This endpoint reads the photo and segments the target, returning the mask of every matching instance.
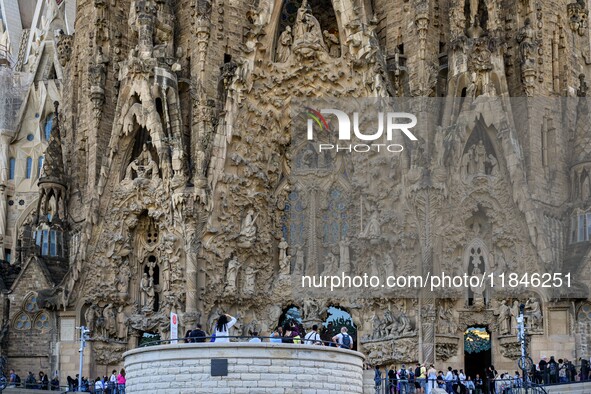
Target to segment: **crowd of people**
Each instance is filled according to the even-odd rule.
[[[82,376],[81,383],[83,384],[79,385],[79,376],[77,373],[74,378],[67,376],[67,391],[72,392],[80,391],[85,392],[91,392],[103,394],[125,394],[125,386],[126,382],[125,375],[125,370],[121,369],[119,373],[113,369],[111,376],[97,377],[94,381]],[[43,372],[39,372],[38,378],[30,371],[23,382],[20,377],[12,368],[8,377],[7,388],[19,388],[34,389],[56,391],[62,391],[57,372],[50,381],[48,375]]]
[[[374,378],[376,393],[401,394],[429,394],[433,393],[462,394],[509,394],[513,388],[522,387],[522,378],[517,370],[512,374],[507,372],[499,374],[491,365],[483,375],[477,374],[473,377],[464,373],[463,369],[454,369],[450,366],[444,371],[436,369],[433,364],[418,364],[414,367],[403,364],[399,369],[392,367],[383,371],[376,365]]]
[[[530,380],[538,384],[552,384],[573,382],[578,380],[582,381],[590,379],[589,372],[589,361],[585,359],[580,359],[581,363],[579,371],[577,368],[572,362],[565,358],[556,360],[554,356],[551,356],[549,361],[546,356],[542,356],[541,360],[538,363],[533,365],[529,374]]]
[[[326,333],[333,331],[325,329],[322,333],[318,325],[314,324],[311,330],[304,334],[304,329],[293,321],[288,321],[283,325],[277,326],[268,338],[269,342],[274,343],[288,343],[332,346],[349,349],[353,349],[354,345],[354,341],[352,337],[348,332],[348,328],[344,326],[340,328],[340,332],[335,335],[327,337]],[[236,318],[227,314],[221,314],[213,326],[211,337],[204,331],[201,324],[197,324],[194,329],[187,331],[185,335],[185,341],[189,343],[210,342],[230,342],[230,336],[229,331],[237,322]],[[251,331],[249,342],[263,342],[257,331]]]
[[[33,372],[29,371],[24,381],[21,378],[13,369],[11,369],[9,375],[7,383],[7,387],[22,387],[30,389],[51,390],[59,390],[59,381],[57,373],[50,381],[48,375],[41,370],[37,376],[37,378]]]
[[[436,369],[433,364],[417,364],[413,367],[402,364],[400,368],[392,366],[383,370],[376,365],[374,378],[376,393],[401,394],[434,394],[438,393],[457,394],[509,394],[523,385],[523,378],[519,371],[499,373],[492,364],[482,374],[468,375],[461,369],[454,369],[450,366],[444,371]],[[567,359],[556,359],[552,355],[548,361],[547,356],[542,356],[541,360],[533,365],[527,377],[532,383],[543,385],[566,383],[580,381],[591,380],[590,360],[581,359],[580,369]]]

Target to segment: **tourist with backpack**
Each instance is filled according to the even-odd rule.
[[[406,364],[402,364],[401,368],[398,372],[398,383],[399,393],[402,394],[408,394],[408,385],[409,379],[408,372],[405,365]]]
[[[13,369],[12,370],[11,368],[9,378],[8,385],[7,387],[11,388],[15,388],[19,386],[21,382],[21,380],[19,376],[17,375]]]
[[[422,367],[420,363],[417,363],[414,371],[415,379],[415,384],[416,392],[421,394],[425,393],[427,372],[426,365],[422,365]]]
[[[342,327],[340,333],[332,337],[332,341],[341,347],[339,348],[352,349],[352,346],[353,342],[351,337],[347,332],[347,327]]]

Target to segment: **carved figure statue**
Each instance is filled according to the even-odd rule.
[[[152,277],[148,277],[148,273],[144,273],[142,279],[140,283],[141,295],[141,303],[144,310],[149,311],[153,311],[154,307],[155,297],[155,291]]]
[[[124,340],[127,339],[127,335],[128,331],[127,324],[126,325],[127,318],[124,312],[124,306],[120,305],[118,309],[117,318],[116,317],[117,325],[117,337]]]
[[[510,333],[510,329],[511,313],[509,306],[506,305],[506,300],[502,300],[496,311],[495,310],[495,315],[497,315],[497,321],[499,329],[501,335],[505,335]]]
[[[130,271],[128,266],[127,265],[123,265],[120,270],[117,277],[117,291],[121,294],[127,294],[128,292],[130,276]]]
[[[173,174],[174,176],[178,176],[182,175],[184,159],[184,153],[180,145],[177,140],[177,142],[175,142],[173,151],[172,156],[172,164]]]
[[[521,63],[523,66],[527,66],[532,67],[535,63],[535,52],[537,44],[535,37],[535,31],[532,26],[530,18],[526,18],[524,25],[517,33],[516,39],[519,44],[519,50]]]
[[[277,57],[276,55],[277,62],[282,63],[286,62],[289,57],[291,53],[292,37],[291,27],[287,26],[285,30],[281,34],[279,38],[277,50]]]
[[[117,326],[115,313],[114,308],[112,304],[108,304],[103,310],[103,314],[105,325],[105,330],[106,336],[110,337],[114,337],[117,333]]]
[[[240,236],[244,238],[244,240],[252,241],[255,237],[257,231],[255,222],[258,215],[257,213],[256,217],[252,208],[248,210],[248,211],[245,217],[242,222],[240,230]]]
[[[382,330],[382,322],[375,312],[374,313],[371,319],[372,325],[372,330],[371,339],[376,339],[380,338],[384,336]]]
[[[527,301],[525,305],[525,309],[529,328],[533,330],[538,330],[542,328],[542,313],[540,304],[535,297],[530,297]]]
[[[97,313],[96,309],[96,305],[92,304],[87,309],[84,316],[85,317],[86,327],[92,332],[95,328],[95,320]]]
[[[510,308],[511,320],[511,330],[514,335],[515,333],[516,335],[518,326],[517,325],[517,318],[519,317],[520,311],[519,305],[519,301],[515,300],[514,301],[512,307]]]
[[[236,291],[238,271],[240,267],[240,264],[234,256],[232,256],[228,263],[226,274],[226,287],[225,289],[226,293],[233,293]]]
[[[476,166],[476,172],[479,174],[485,174],[485,162],[487,158],[486,155],[486,149],[481,139],[479,141],[475,148],[476,158],[475,156]]]
[[[484,295],[485,288],[477,285],[475,286],[470,285],[470,289],[472,290],[473,294],[473,305],[476,307],[484,307]],[[482,278],[483,275],[479,267],[475,265],[472,272],[472,276],[478,277],[481,279],[477,282],[483,283]],[[475,223],[475,228],[479,224]]]
[[[294,272],[295,275],[300,275],[304,273],[304,252],[301,245],[297,245],[296,248]]]
[[[322,31],[319,22],[313,15],[310,7],[306,0],[304,0],[297,12],[296,20],[294,30],[294,45],[303,44],[311,46],[319,47],[326,52],[329,52],[323,40]]]
[[[304,316],[306,320],[316,320],[320,319],[320,310],[321,308],[319,304],[316,300],[310,298],[306,298],[304,299],[303,310],[303,316]]]
[[[152,179],[159,179],[159,169],[158,164],[154,161],[150,152],[146,144],[144,144],[142,150],[142,151],[138,157],[127,166],[125,180],[129,180],[133,179],[133,172],[135,172],[138,178],[147,178],[150,174]]]
[[[493,176],[497,174],[497,168],[498,162],[494,155],[490,154],[488,156],[488,160],[490,171],[490,175],[494,175]]]
[[[287,257],[287,252],[288,244],[284,238],[282,237],[278,245],[279,251],[279,259],[280,265]]]
[[[323,271],[322,275],[334,275],[338,267],[338,262],[336,258],[332,252],[328,252],[328,253],[323,263]]]
[[[369,239],[373,239],[378,238],[381,234],[381,229],[378,216],[378,212],[376,208],[371,214],[367,225],[360,235],[360,238]]]
[[[333,34],[326,30],[324,30],[323,33],[324,38],[327,45],[329,54],[331,57],[335,57],[335,58],[340,56],[340,41],[337,35]]]
[[[400,328],[401,333],[404,334],[412,332],[412,326],[409,318],[406,313],[402,311],[399,316]]]
[[[456,326],[453,320],[453,314],[450,308],[445,308],[442,304],[439,307],[439,323],[437,326],[440,334],[453,334],[456,330]]]
[[[244,294],[253,294],[255,289],[256,281],[256,270],[254,267],[248,266],[245,268],[244,279],[244,286],[243,290]]]

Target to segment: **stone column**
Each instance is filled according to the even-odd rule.
[[[186,247],[186,302],[185,313],[194,313],[198,311],[198,293],[197,278],[198,274],[197,269],[197,244],[196,235],[194,229],[192,229],[187,232],[185,241]]]
[[[9,163],[8,151],[9,143],[9,136],[0,132],[0,260],[5,260],[5,255],[4,250],[5,243],[7,214],[7,205],[5,189],[8,181]]]

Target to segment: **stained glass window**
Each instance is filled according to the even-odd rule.
[[[297,192],[291,192],[288,197],[284,210],[282,229],[283,238],[287,240],[290,245],[302,245],[305,239],[305,207],[299,193]]]
[[[345,193],[339,188],[333,188],[329,191],[327,209],[323,216],[323,239],[325,244],[337,244],[341,239],[345,239],[348,233],[349,226],[347,212],[347,203]]]
[[[26,314],[25,313],[21,313],[16,317],[15,322],[15,328],[18,330],[26,330],[30,329],[32,325],[30,317]]]
[[[43,330],[49,328],[49,317],[47,313],[43,312],[36,318],[34,325],[33,325],[35,329]]]
[[[32,166],[33,162],[31,157],[27,157],[26,162],[26,178],[29,179],[31,178],[32,168]]]
[[[10,158],[9,161],[9,179],[11,179],[11,180],[15,178],[15,170],[16,162],[15,158]]]
[[[44,157],[42,156],[38,158],[38,173],[37,171],[38,177],[41,177],[42,173],[42,169],[43,167]]]
[[[47,116],[44,130],[45,138],[48,141],[50,139],[52,127],[53,119],[53,114],[51,114]]]

